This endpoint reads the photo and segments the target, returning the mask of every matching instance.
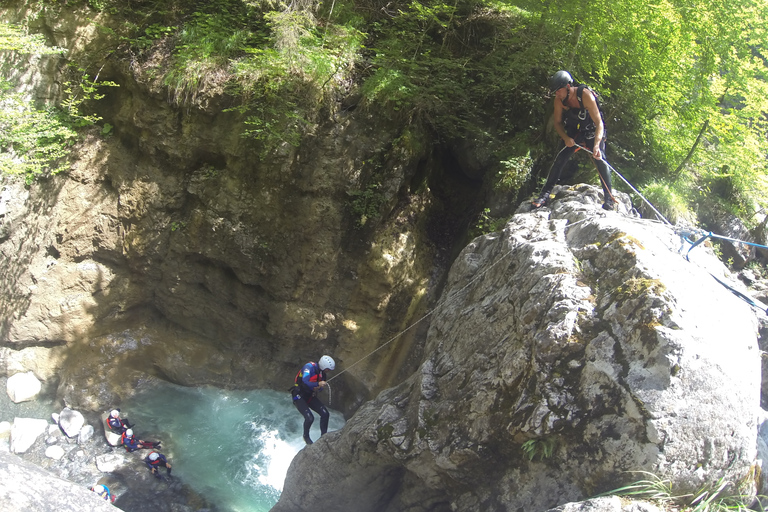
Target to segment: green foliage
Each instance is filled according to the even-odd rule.
[[[500,161],[502,168],[497,174],[497,179],[494,185],[494,189],[502,191],[516,191],[521,189],[529,180],[533,163],[529,150],[524,156],[512,157],[507,160]]]
[[[171,225],[171,231],[174,232],[182,229],[186,227],[186,223],[182,221],[172,221],[170,227]]]
[[[29,34],[25,28],[19,25],[0,22],[0,51],[13,51],[26,54],[35,54],[40,55],[65,53],[66,49],[55,47],[51,47],[46,45],[44,37],[39,34]]]
[[[97,74],[92,80],[86,70],[82,68],[76,68],[76,74],[77,78],[64,82],[62,89],[64,94],[64,98],[61,103],[61,107],[68,116],[71,124],[79,127],[92,125],[103,118],[93,113],[88,113],[83,110],[83,103],[89,101],[102,99],[105,95],[98,92],[101,87],[118,87],[117,83],[110,81],[100,81]]]
[[[599,495],[604,496],[616,495],[652,501],[663,507],[686,512],[720,512],[735,511],[744,512],[755,510],[752,506],[757,496],[746,494],[741,487],[748,487],[755,474],[750,474],[744,479],[743,486],[734,483],[722,478],[715,483],[704,486],[692,494],[678,494],[674,491],[671,481],[662,479],[653,473],[639,471],[634,473],[643,474],[645,478],[625,486]],[[758,510],[763,510],[762,506],[757,502]]]
[[[479,217],[476,223],[470,231],[469,235],[472,238],[483,235],[488,233],[497,232],[503,229],[506,224],[506,218],[495,218],[490,216],[490,208],[485,208]]]
[[[77,134],[68,122],[68,118],[59,111],[52,108],[40,109],[35,107],[20,94],[12,92],[7,82],[0,82],[0,174],[20,174],[25,176],[27,183],[31,183],[37,176],[47,172],[54,174],[68,168],[67,157],[69,153],[69,148],[77,138]]]
[[[652,181],[643,187],[641,192],[646,199],[668,220],[673,223],[678,223],[682,221],[690,224],[694,222],[695,216],[689,206],[690,194],[691,190],[678,190],[679,183],[672,184],[662,181]]]
[[[380,191],[381,183],[373,183],[361,190],[353,190],[346,193],[350,196],[350,200],[348,204],[349,211],[356,220],[358,227],[362,227],[370,220],[378,218],[381,212],[381,208],[386,200],[384,196]]]
[[[555,437],[546,437],[548,438],[536,439],[531,439],[525,442],[521,447],[526,457],[532,462],[537,455],[540,460],[551,457],[557,444]]]

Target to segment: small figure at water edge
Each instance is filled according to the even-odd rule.
[[[133,452],[139,449],[150,448],[160,448],[161,441],[147,441],[138,439],[134,434],[132,429],[127,429],[122,435],[122,442],[127,452]]]
[[[316,395],[327,385],[327,373],[335,369],[335,362],[329,355],[323,355],[318,362],[307,362],[296,375],[294,384],[290,389],[293,399],[293,404],[304,417],[303,439],[308,446],[313,443],[310,437],[310,428],[314,421],[313,410],[320,415],[320,424],[321,436],[327,432],[330,415],[325,406]]]
[[[152,451],[144,460],[153,475],[159,479],[163,477],[159,472],[159,467],[165,467],[167,471],[166,473],[168,477],[171,477],[171,471],[172,467],[171,463],[167,460],[166,456],[158,452]]]
[[[97,494],[106,501],[113,502],[115,501],[115,496],[112,494],[107,486],[102,484],[98,484],[93,486],[90,490]]]
[[[106,421],[107,425],[111,431],[121,434],[125,432],[128,429],[132,428],[134,425],[130,424],[127,418],[125,419],[120,418],[120,409],[113,409],[110,413]]]

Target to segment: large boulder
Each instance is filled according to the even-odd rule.
[[[26,418],[22,418],[16,417],[11,427],[10,438],[10,450],[14,453],[18,454],[26,452],[46,430],[48,426],[48,422],[42,419]]]
[[[65,407],[59,415],[58,423],[63,432],[70,438],[78,436],[85,423],[85,419],[81,412]]]
[[[87,487],[59,478],[44,470],[13,455],[0,452],[0,503],[4,512],[113,512],[117,509],[100,498]]]
[[[16,373],[7,379],[7,394],[13,402],[18,403],[34,399],[40,392],[42,388],[42,384],[36,377],[33,372]]]
[[[363,406],[341,431],[330,433],[299,453],[291,465],[280,500],[272,512],[310,511],[320,502],[333,503],[335,511],[357,511],[364,502],[368,511],[541,511],[619,487],[635,477],[630,471],[651,471],[683,493],[725,479],[750,483],[756,454],[760,369],[756,318],[750,306],[711,277],[729,280],[725,267],[704,247],[688,261],[679,254],[680,236],[670,227],[601,210],[597,188],[585,186],[560,190],[551,207],[516,213],[503,231],[475,239],[455,261],[439,306],[432,315],[423,364],[418,372]]]

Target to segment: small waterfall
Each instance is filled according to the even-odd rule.
[[[303,418],[293,405],[289,393],[266,390],[236,391],[208,387],[190,388],[164,383],[147,384],[132,398],[121,404],[122,415],[135,424],[134,430],[141,439],[163,440],[162,453],[166,454],[173,465],[173,474],[202,494],[223,512],[266,512],[277,502],[291,459],[305,446],[302,438]],[[344,425],[343,414],[332,410],[329,431],[338,430]],[[318,417],[313,425],[311,436],[316,440],[320,437]]]

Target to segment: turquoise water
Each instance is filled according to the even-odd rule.
[[[277,502],[291,459],[305,446],[302,438],[303,416],[293,407],[289,393],[266,390],[235,391],[212,388],[187,388],[165,383],[144,387],[132,398],[121,405],[121,415],[134,424],[134,431],[141,439],[162,440],[162,450],[173,466],[173,473],[226,512],[266,512]],[[342,414],[329,408],[331,415],[329,431],[340,429],[344,423]],[[315,419],[311,433],[312,440],[319,439],[319,418]]]

